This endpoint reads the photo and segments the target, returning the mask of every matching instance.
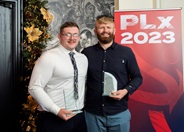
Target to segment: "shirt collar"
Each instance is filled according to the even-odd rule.
[[[109,50],[109,48],[114,49],[115,49],[115,48],[117,44],[113,41],[112,45],[108,48]],[[98,49],[103,49],[100,45],[98,41],[97,46]]]
[[[71,52],[72,52],[76,53],[77,51],[75,49],[72,51],[69,50],[64,47],[60,44],[59,47],[60,50],[67,55]]]

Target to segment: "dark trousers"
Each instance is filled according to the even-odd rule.
[[[37,123],[36,121],[37,128],[37,132],[87,132],[86,124],[85,119],[84,112],[80,113],[76,115],[70,119],[66,121],[65,121],[57,116],[53,114],[46,112],[42,113],[41,112],[38,116]]]

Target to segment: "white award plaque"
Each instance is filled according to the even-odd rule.
[[[111,92],[117,91],[117,81],[115,77],[110,73],[108,72],[104,72],[104,90],[103,88],[104,92],[103,90],[103,96],[108,96],[112,93]]]

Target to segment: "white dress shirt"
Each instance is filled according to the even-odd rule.
[[[72,94],[74,89],[74,71],[73,66],[70,59],[69,54],[70,51],[66,49],[61,45],[59,45],[59,46],[53,49],[48,50],[42,53],[42,54],[37,60],[33,70],[32,73],[28,89],[29,92],[32,96],[38,103],[41,107],[42,112],[43,111],[47,111],[53,113],[57,115],[60,109],[63,108],[67,109],[66,106],[66,99],[64,96],[67,97],[69,96],[73,98]],[[74,50],[75,55],[74,56],[76,60],[78,71],[78,91],[79,97],[77,101],[76,99],[77,109],[82,109],[84,105],[85,84],[87,71],[88,63],[86,56],[80,53],[79,53]],[[72,104],[71,100],[67,100]]]

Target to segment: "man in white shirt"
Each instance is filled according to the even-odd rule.
[[[39,132],[86,132],[86,126],[84,117],[84,113],[82,111],[84,104],[85,89],[85,85],[88,63],[87,58],[82,54],[75,51],[75,47],[76,47],[80,39],[80,31],[78,25],[74,22],[65,22],[60,28],[60,33],[57,35],[60,41],[60,45],[55,48],[43,52],[39,59],[37,60],[32,73],[28,89],[29,92],[32,96],[39,104],[39,110],[41,111],[38,117],[37,130]],[[71,52],[73,52],[77,67],[78,77],[78,97],[76,100],[74,97],[74,69],[69,54]]]

